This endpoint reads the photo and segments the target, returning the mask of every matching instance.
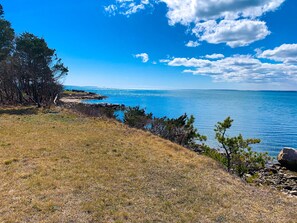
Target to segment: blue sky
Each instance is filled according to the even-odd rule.
[[[90,0],[86,1],[78,0],[1,0],[5,13],[6,19],[10,20],[17,34],[27,31],[46,39],[50,47],[55,48],[59,56],[69,68],[70,72],[64,84],[73,85],[118,88],[175,89],[264,89],[297,90],[297,18],[296,14],[297,2],[293,0],[220,0],[151,0]]]

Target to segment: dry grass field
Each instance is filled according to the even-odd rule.
[[[228,174],[214,161],[206,157],[196,154],[170,142],[139,130],[132,129],[114,121],[79,116],[66,111],[47,113],[30,108],[7,108],[0,110],[0,222],[171,222],[191,222],[195,223],[220,222],[277,222],[297,222],[297,198],[291,198],[278,192],[263,188],[258,188],[248,185],[237,178]]]

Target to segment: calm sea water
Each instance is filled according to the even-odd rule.
[[[175,118],[185,113],[194,115],[196,119],[195,124],[199,131],[208,137],[207,144],[214,147],[218,146],[214,138],[214,126],[219,121],[223,121],[228,115],[234,120],[233,125],[229,133],[230,136],[242,133],[244,137],[260,138],[262,143],[252,148],[258,151],[266,151],[272,156],[276,156],[283,147],[293,147],[297,148],[297,92],[261,91],[242,91],[220,90],[126,90],[83,88],[85,90],[108,96],[106,100],[101,101],[93,100],[88,103],[100,103],[105,102],[109,103],[124,104],[127,106],[138,106],[146,108],[147,112],[151,112],[157,117],[161,117],[165,116]]]

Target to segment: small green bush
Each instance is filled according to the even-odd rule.
[[[259,180],[259,175],[260,174],[257,173],[253,174],[249,176],[248,176],[245,178],[246,182],[251,184],[254,183],[258,178]]]
[[[105,107],[99,104],[87,104],[77,103],[79,104],[74,104],[70,105],[70,108],[74,111],[81,114],[91,117],[102,117],[115,119],[116,118],[115,111],[117,111],[113,108],[107,107]]]
[[[140,129],[144,129],[148,128],[152,120],[152,113],[147,114],[145,113],[145,109],[142,109],[138,106],[134,107],[128,107],[124,113],[124,123],[131,127]]]
[[[225,164],[229,172],[233,172],[240,176],[242,176],[246,173],[250,172],[254,172],[259,169],[264,168],[265,164],[270,159],[267,153],[260,153],[252,151],[250,145],[260,143],[260,139],[244,139],[242,135],[240,134],[234,137],[229,137],[227,134],[227,130],[231,128],[233,120],[229,116],[222,122],[218,122],[215,128],[216,138],[219,143],[221,147],[222,151],[224,151],[227,162]]]
[[[175,119],[174,118],[170,119],[166,117],[160,118],[154,118],[151,125],[150,131],[154,134],[158,135],[164,138],[181,145],[184,146],[190,147],[195,144],[197,140],[202,141],[206,141],[207,137],[200,134],[199,134],[198,130],[194,126],[195,117],[192,114],[189,118],[187,114],[185,114]]]
[[[208,147],[210,146],[204,145],[202,147],[203,154],[217,161],[225,166],[227,165],[227,160],[226,156],[219,151],[215,149]]]
[[[196,141],[206,141],[206,136],[199,134],[198,130],[194,127],[194,123],[195,119],[193,115],[189,116],[185,114],[177,118],[170,118],[172,119],[166,117],[160,118],[153,117],[153,113],[146,113],[145,110],[138,107],[129,107],[124,113],[124,123],[130,126],[135,128],[147,130],[154,134],[183,146],[190,148],[193,146],[197,146]]]

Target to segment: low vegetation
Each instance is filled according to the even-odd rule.
[[[186,113],[177,118],[170,118],[172,119],[165,117],[161,118],[157,118],[155,117],[152,121],[151,127],[149,131],[161,137],[169,140],[185,147],[186,147],[190,148],[195,146],[197,141],[201,142],[206,141],[207,137],[200,134],[199,135],[198,129],[194,127],[194,123],[195,119],[193,115],[189,117]]]
[[[276,191],[271,191],[266,188],[256,188],[243,182],[238,178],[231,175],[223,169],[213,160],[205,156],[197,154],[176,144],[147,132],[129,127],[114,120],[81,116],[67,111],[51,110],[38,110],[34,108],[0,109],[0,222],[292,222],[296,222],[297,216],[297,198],[290,198]]]
[[[191,114],[190,118],[187,114],[182,115],[177,118],[171,118],[165,117],[161,118],[153,117],[153,113],[146,113],[145,110],[138,107],[130,107],[125,110],[124,114],[124,118],[123,122],[131,127],[149,131],[154,134],[183,146],[188,147],[195,146],[197,140],[202,142],[207,140],[206,136],[199,134],[198,129],[194,127],[194,123],[195,119]]]
[[[266,163],[270,160],[268,153],[263,153],[252,151],[250,145],[260,143],[260,139],[244,139],[240,133],[238,136],[230,137],[227,135],[227,131],[231,128],[233,120],[229,116],[222,122],[218,122],[215,128],[216,135],[215,137],[221,146],[221,148],[224,152],[226,161],[222,161],[226,166],[228,171],[233,172],[240,176],[248,172],[252,173],[260,169],[264,168]]]
[[[84,115],[90,117],[97,117],[115,119],[117,117],[115,113],[116,110],[114,108],[106,107],[99,105],[95,104],[91,104],[73,103],[74,104],[68,103],[66,106],[76,113]]]
[[[244,139],[241,134],[234,137],[229,137],[226,132],[231,128],[233,120],[228,116],[223,122],[218,122],[215,128],[216,138],[221,147],[220,151],[210,148],[204,143],[207,139],[207,137],[199,134],[198,129],[194,127],[195,118],[191,114],[190,118],[187,114],[185,114],[177,118],[166,118],[168,117],[159,118],[153,117],[152,113],[147,114],[144,109],[137,107],[127,108],[124,114],[124,123],[131,127],[149,131],[154,134],[195,151],[199,151],[218,161],[226,167],[228,171],[236,174],[241,177],[246,173],[253,173],[258,170],[265,167],[265,165],[270,159],[267,153],[261,153],[253,151],[250,145],[260,143],[260,139]]]
[[[134,128],[143,129],[143,130],[146,129],[150,128],[151,122],[153,116],[152,113],[146,114],[145,109],[142,109],[138,106],[134,107],[128,107],[124,113],[124,117],[123,122],[129,126]]]

